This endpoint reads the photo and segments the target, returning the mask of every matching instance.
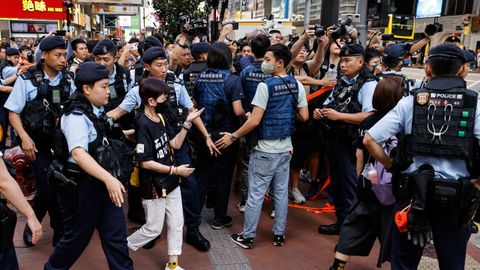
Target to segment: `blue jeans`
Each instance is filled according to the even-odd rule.
[[[288,206],[288,189],[291,155],[289,152],[279,153],[267,153],[258,151],[253,148],[250,157],[248,172],[248,197],[245,210],[244,219],[244,237],[249,238],[255,236],[264,197],[270,185],[272,182],[275,213],[273,231],[274,235],[284,235],[285,231]]]

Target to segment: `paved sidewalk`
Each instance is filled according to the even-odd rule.
[[[203,215],[204,221],[200,228],[202,232],[212,242],[212,247],[208,253],[199,252],[187,244],[183,244],[183,253],[180,257],[180,265],[189,270],[201,270],[212,269],[216,270],[279,269],[328,269],[333,259],[337,236],[325,236],[317,233],[318,224],[328,224],[334,221],[334,214],[325,214],[317,215],[301,209],[289,208],[286,241],[285,247],[274,247],[271,230],[273,221],[270,217],[271,205],[267,201],[264,205],[253,249],[245,250],[238,247],[229,238],[231,233],[236,233],[242,231],[243,214],[239,213],[236,206],[239,198],[233,193],[230,202],[229,214],[233,217],[233,227],[216,231],[210,228],[213,217],[212,209],[204,209]],[[19,216],[14,241],[21,268],[31,270],[42,269],[53,249],[50,244],[52,232],[49,226],[48,218],[43,222],[44,230],[44,236],[39,244],[32,248],[25,248],[21,236],[25,223],[24,216]],[[152,269],[163,269],[168,260],[165,233],[152,250],[141,249],[136,252],[130,251],[136,269],[148,270]],[[109,269],[97,234],[95,234],[88,247],[72,269],[85,270]],[[378,244],[376,244],[369,257],[353,257],[348,263],[346,269],[364,270],[379,269],[375,267],[378,251]],[[480,249],[470,243],[468,250],[468,255],[466,269],[480,269]],[[438,269],[433,248],[428,248],[425,253],[419,269]],[[306,203],[308,206],[319,207],[324,204],[324,199]],[[129,235],[140,226],[132,223],[127,223]],[[480,235],[472,235],[471,243],[480,244]],[[381,269],[390,269],[390,265],[386,262]],[[308,187],[302,183],[300,188],[304,190]]]

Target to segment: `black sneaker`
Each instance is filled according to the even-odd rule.
[[[251,238],[244,238],[243,233],[239,234],[232,234],[231,237],[232,241],[234,242],[241,247],[245,249],[251,249],[253,246],[253,237]]]
[[[221,221],[215,218],[213,223],[211,227],[213,228],[211,229],[219,230],[225,227],[229,227],[232,226],[232,217],[230,216],[226,216],[223,221]]]
[[[274,235],[273,238],[273,242],[274,246],[284,246],[285,238],[285,236],[283,235]]]

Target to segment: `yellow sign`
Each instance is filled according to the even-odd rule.
[[[22,3],[23,11],[28,11],[32,12],[36,11],[45,12],[47,11],[46,3],[42,0],[38,1],[26,0],[22,0]],[[59,8],[61,10],[57,11],[58,8],[52,8],[48,8],[48,11],[52,11],[61,12],[63,11],[62,8]]]

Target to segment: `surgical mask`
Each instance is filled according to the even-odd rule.
[[[274,64],[273,63],[269,63],[265,61],[263,61],[261,65],[261,69],[264,74],[271,75],[273,71],[274,67]]]
[[[161,102],[163,103],[158,103],[156,107],[155,108],[156,113],[165,113],[167,108],[167,106],[166,102]]]

